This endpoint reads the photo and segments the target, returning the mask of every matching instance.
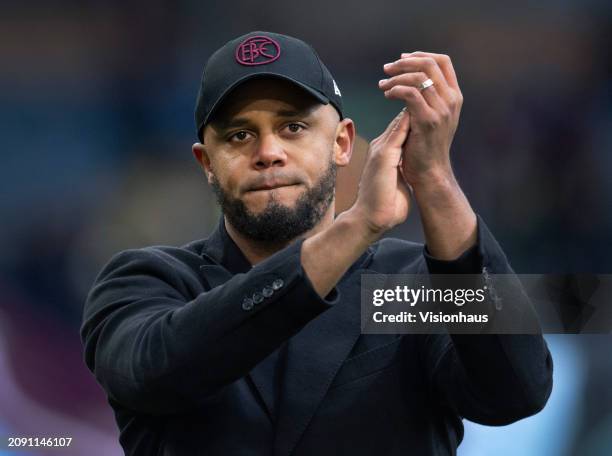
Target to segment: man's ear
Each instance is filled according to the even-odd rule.
[[[339,122],[336,131],[334,146],[334,159],[337,166],[343,167],[349,164],[352,154],[355,135],[355,126],[353,120],[346,118]]]
[[[209,184],[211,184],[214,176],[211,165],[209,156],[204,145],[198,142],[193,144],[192,151],[196,159],[204,171],[207,177]]]

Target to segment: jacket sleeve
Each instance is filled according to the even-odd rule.
[[[524,335],[492,334],[482,335],[432,334],[425,337],[422,350],[423,358],[433,390],[432,394],[436,395],[444,405],[451,408],[459,415],[475,422],[490,425],[504,425],[537,413],[545,406],[552,389],[552,358],[545,341],[541,335]],[[425,248],[424,254],[429,272],[433,274],[452,274],[456,273],[471,274],[514,274],[502,250],[480,217],[478,216],[478,242],[455,261],[439,261],[430,256]],[[531,310],[530,302],[519,303]]]
[[[247,273],[234,275],[221,285],[200,293],[193,300],[186,297],[184,281],[194,282],[193,271],[179,261],[172,262],[160,251],[153,248],[123,251],[112,258],[99,274],[86,300],[81,336],[85,349],[85,361],[111,399],[132,410],[152,414],[172,413],[195,407],[222,391],[225,386],[246,374],[257,364],[311,320],[332,306],[340,298],[335,288],[324,300],[319,297],[301,266],[300,255],[302,241],[298,241],[255,266]],[[261,302],[245,299],[260,291]]]

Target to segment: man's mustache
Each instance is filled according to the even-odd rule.
[[[303,184],[305,180],[302,175],[295,173],[290,173],[282,171],[274,171],[276,172],[263,173],[259,174],[246,182],[241,186],[241,193],[260,190],[270,189],[285,186]]]

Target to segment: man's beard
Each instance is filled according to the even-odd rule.
[[[223,189],[214,177],[211,184],[223,213],[233,228],[243,235],[255,241],[265,244],[276,244],[287,243],[315,227],[323,217],[333,201],[336,175],[336,164],[331,160],[329,166],[319,181],[312,187],[299,196],[293,207],[288,207],[279,203],[273,196],[260,214],[254,214],[248,209],[242,200],[232,197]]]

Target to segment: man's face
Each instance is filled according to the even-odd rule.
[[[225,215],[234,228],[251,239],[266,242],[286,242],[313,228],[321,219],[333,202],[336,164],[345,165],[342,158],[339,164],[336,155],[339,117],[332,105],[323,105],[306,93],[289,82],[276,79],[267,78],[252,80],[241,85],[226,99],[204,131],[204,163],[209,182],[213,187]]]

